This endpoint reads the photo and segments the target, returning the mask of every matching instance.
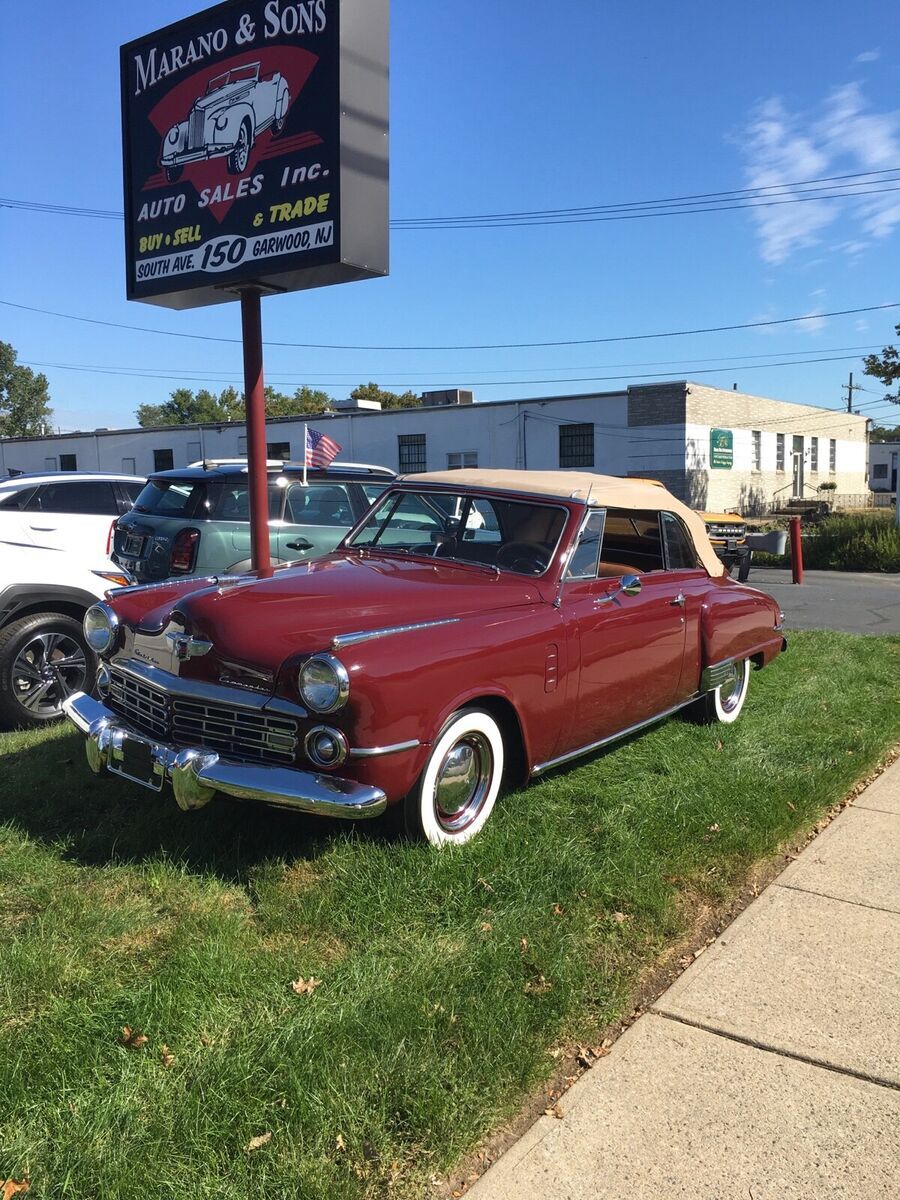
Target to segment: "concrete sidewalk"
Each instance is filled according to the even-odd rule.
[[[731,1200],[884,1200],[900,1190],[900,761],[859,796],[614,1045],[613,1049],[561,1097],[562,1119],[544,1116],[467,1192],[475,1200]]]

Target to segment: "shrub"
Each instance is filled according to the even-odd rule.
[[[891,510],[880,512],[867,512],[829,516],[813,529],[804,532],[803,541],[804,567],[812,569],[876,572],[900,572],[900,529],[896,528]],[[759,566],[790,566],[789,551],[783,558],[761,553],[754,553],[753,564]]]

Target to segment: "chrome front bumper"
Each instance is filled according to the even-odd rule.
[[[172,784],[178,805],[185,811],[202,807],[218,793],[321,816],[357,819],[379,816],[386,808],[386,795],[380,789],[333,776],[285,767],[225,760],[213,751],[189,747],[178,748],[168,744],[156,742],[130,727],[120,716],[84,692],[74,693],[63,705],[67,717],[86,737],[86,755],[91,769],[98,774],[104,768],[159,792],[168,779]],[[143,778],[128,773],[127,745],[149,748],[150,775]]]

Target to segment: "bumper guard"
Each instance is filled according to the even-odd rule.
[[[73,694],[63,705],[67,717],[86,737],[86,756],[91,769],[98,774],[104,767],[116,774],[160,792],[167,779],[172,783],[176,801],[184,811],[203,807],[218,792],[234,797],[316,815],[348,819],[360,819],[379,816],[386,808],[386,795],[380,789],[337,777],[286,767],[231,761],[203,748],[177,747],[156,741],[133,729],[106,706],[83,692]],[[129,759],[125,751],[127,745],[149,747],[150,774],[142,777],[129,773]]]

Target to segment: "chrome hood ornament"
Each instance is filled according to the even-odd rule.
[[[168,632],[164,635],[171,646],[176,658],[181,662],[191,657],[206,655],[212,648],[212,642],[183,632]]]

